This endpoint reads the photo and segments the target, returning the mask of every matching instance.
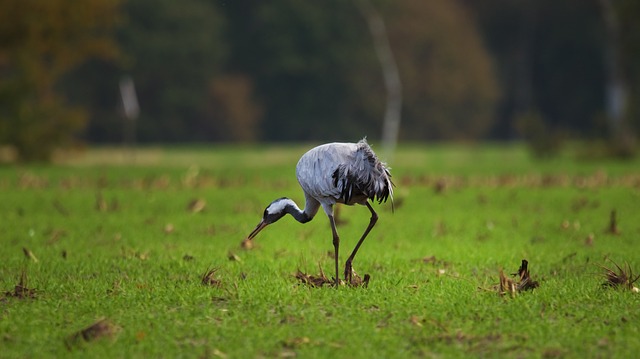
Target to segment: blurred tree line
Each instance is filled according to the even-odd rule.
[[[125,75],[133,78],[141,112],[136,125],[138,142],[356,140],[364,135],[379,139],[386,95],[381,70],[364,16],[355,1],[329,0],[318,2],[283,0],[267,2],[256,0],[85,0],[77,4],[62,0],[3,0],[0,4],[0,144],[13,145],[22,159],[45,159],[53,149],[79,139],[92,143],[122,142],[124,117],[118,84]],[[640,28],[640,3],[636,0],[429,0],[371,0],[384,19],[393,54],[398,65],[403,91],[401,139],[418,141],[440,139],[458,140],[540,138],[543,148],[553,148],[552,134],[597,138],[610,136],[613,131],[637,134],[640,128]],[[613,121],[608,101],[622,101],[621,121]]]

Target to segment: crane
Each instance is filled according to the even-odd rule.
[[[338,203],[349,205],[359,204],[367,207],[371,214],[369,223],[346,262],[344,274],[346,283],[351,283],[353,271],[352,263],[359,248],[377,221],[378,215],[368,201],[386,202],[389,197],[393,203],[393,185],[388,166],[379,160],[365,139],[355,143],[329,143],[312,148],[301,157],[296,167],[296,176],[305,196],[305,207],[302,211],[293,200],[283,197],[275,200],[267,206],[259,223],[243,242],[243,246],[249,246],[254,237],[264,228],[289,214],[302,224],[312,220],[321,206],[328,217],[332,232],[336,273],[335,280],[336,288],[339,284],[339,250],[340,240],[337,230],[334,215],[334,205]]]

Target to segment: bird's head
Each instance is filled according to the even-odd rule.
[[[271,203],[265,208],[262,219],[253,231],[249,235],[246,240],[247,241],[251,240],[263,229],[268,225],[273,223],[277,221],[287,214],[287,207],[295,204],[291,199],[282,197],[276,200]]]

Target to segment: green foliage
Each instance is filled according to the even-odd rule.
[[[399,64],[403,88],[403,137],[413,140],[429,138],[472,139],[483,137],[492,127],[494,119],[494,111],[499,93],[496,82],[496,78],[489,53],[484,48],[473,18],[466,8],[452,1],[441,0],[424,2],[416,1],[407,1],[395,2],[388,15],[391,46]]]
[[[493,134],[502,138],[513,138],[518,127],[518,118],[523,112],[538,111],[549,125],[562,127],[576,135],[584,135],[591,127],[591,120],[604,109],[605,93],[605,52],[604,43],[608,41],[604,33],[602,11],[598,0],[537,1],[531,0],[515,2],[507,0],[490,0],[481,2],[465,1],[475,14],[485,44],[492,55],[502,96]]]
[[[401,147],[392,166],[396,185],[394,214],[389,205],[375,206],[381,218],[353,263],[360,274],[369,273],[372,278],[368,288],[309,288],[298,284],[293,276],[297,269],[316,274],[318,264],[330,273],[331,233],[323,214],[304,226],[287,217],[261,233],[253,251],[242,251],[238,244],[255,225],[268,201],[286,194],[300,202],[303,197],[294,177],[295,162],[306,146],[245,148],[219,146],[213,149],[152,149],[139,153],[142,166],[114,166],[120,152],[92,152],[68,166],[29,166],[0,168],[0,205],[2,242],[0,250],[0,333],[3,357],[205,357],[424,357],[633,357],[638,350],[639,293],[603,287],[604,272],[597,264],[613,267],[605,258],[630,265],[637,273],[640,264],[633,250],[638,244],[638,161],[576,163],[563,158],[536,166],[521,147]],[[512,298],[495,292],[499,271],[516,272],[522,258],[529,259],[529,271],[540,287]],[[368,211],[360,207],[341,207],[342,261],[368,221]],[[68,349],[64,342],[103,316],[114,326],[113,334],[91,341],[78,340]],[[34,299],[8,296],[25,272],[27,289],[36,289]],[[214,267],[220,286],[201,285],[201,275]],[[610,209],[617,209],[619,234],[608,233]],[[187,207],[194,198],[206,199],[206,208],[196,213]]]
[[[92,57],[114,59],[118,54],[117,47],[110,34],[117,19],[118,0],[95,0],[83,2],[82,6],[69,6],[66,1],[23,1],[7,0],[0,5],[0,130],[0,143],[14,146],[21,160],[46,160],[54,148],[67,145],[74,139],[74,135],[83,128],[86,118],[81,111],[65,104],[64,98],[54,88],[62,76],[74,67]]]
[[[82,110],[66,106],[54,94],[45,99],[39,98],[21,99],[6,105],[7,112],[4,117],[0,117],[0,123],[4,123],[3,130],[4,138],[0,139],[0,143],[7,143],[14,147],[20,161],[48,161],[56,149],[72,146],[75,142],[74,135],[82,129],[86,120],[86,115]]]
[[[257,100],[265,108],[257,139],[283,140],[335,139],[336,134],[345,138],[362,136],[362,126],[373,124],[372,128],[379,128],[382,118],[379,104],[383,98],[381,75],[367,28],[354,3],[336,0],[320,3],[292,1],[271,2],[256,1],[250,6],[235,2],[226,4],[222,9],[229,20],[227,32],[228,40],[231,47],[229,65],[233,72],[244,74],[254,81]],[[378,134],[377,129],[364,132]]]
[[[0,6],[0,137],[3,144],[42,143],[41,153],[29,157],[45,157],[55,147],[72,140],[89,122],[83,137],[91,142],[121,142],[123,125],[117,84],[124,74],[134,79],[141,108],[136,137],[140,142],[179,141],[330,140],[379,136],[384,109],[385,88],[367,24],[354,1],[331,0],[320,3],[283,0],[269,2],[137,0],[94,0],[73,7],[60,0],[46,2],[5,0]],[[571,136],[593,135],[595,119],[603,114],[606,84],[605,53],[608,35],[604,28],[601,2],[596,0],[540,1],[394,1],[372,1],[383,16],[403,85],[402,137],[408,140],[502,138],[514,138],[520,114],[538,111],[548,126],[566,129]],[[620,25],[620,59],[630,98],[625,119],[629,135],[638,132],[638,54],[637,0],[614,1]]]
[[[215,3],[192,0],[178,4],[169,1],[153,2],[137,0],[128,3],[124,9],[128,19],[121,28],[120,43],[131,62],[128,69],[136,83],[142,109],[139,137],[142,141],[175,140],[310,140],[360,137],[364,134],[375,137],[380,131],[385,97],[382,76],[365,19],[353,2],[336,1],[320,4],[289,1],[242,3],[235,2]],[[482,46],[471,14],[462,6],[445,2],[419,4],[407,2],[375,2],[383,9],[395,56],[399,59],[400,70],[406,85],[405,137],[415,139],[446,136],[465,138],[482,136],[490,128],[498,91],[496,87],[490,59]],[[92,71],[104,74],[95,79],[82,70],[66,87],[78,102],[89,101],[93,115],[88,137],[102,141],[119,139],[113,109],[118,105],[105,100],[107,92],[97,92],[89,97],[74,90],[74,84],[90,81],[94,87],[97,81],[111,88],[110,93],[118,91],[112,79],[123,69],[105,69],[96,64]]]
[[[292,0],[273,3],[261,3],[250,10],[241,5],[230,5],[227,10],[232,41],[233,68],[248,73],[256,79],[257,91],[262,97],[265,108],[263,127],[264,137],[271,139],[335,139],[335,135],[357,137],[364,132],[373,136],[378,135],[382,117],[384,98],[382,77],[365,20],[352,2],[334,1],[330,4],[301,4]],[[391,2],[376,5],[382,7],[393,52],[399,66],[404,89],[403,138],[414,139],[439,137],[456,138],[477,138],[486,133],[491,126],[498,92],[489,56],[483,48],[472,18],[462,6],[446,1],[431,2]],[[253,52],[261,53],[260,64],[254,63]]]
[[[124,11],[127,16],[127,21],[120,29],[120,42],[130,61],[129,65],[123,70],[129,72],[135,83],[141,106],[139,140],[172,141],[206,139],[206,135],[212,128],[205,115],[209,85],[212,80],[219,72],[221,63],[226,53],[226,46],[221,40],[221,31],[224,20],[212,2],[192,0],[178,2],[169,0],[137,0],[127,2]],[[113,96],[117,96],[117,89],[112,89]]]

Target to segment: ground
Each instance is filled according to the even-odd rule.
[[[543,162],[531,159],[524,148],[516,145],[447,146],[405,145],[388,160],[396,187],[393,213],[390,203],[373,206],[381,217],[353,263],[358,272],[371,275],[367,287],[312,287],[295,278],[299,270],[309,275],[332,274],[330,225],[322,213],[304,226],[287,217],[261,232],[250,251],[239,246],[261,217],[265,205],[282,196],[304,201],[294,175],[296,159],[313,145],[281,146],[141,149],[133,156],[115,149],[95,149],[74,157],[59,158],[57,165],[0,166],[0,239],[0,335],[4,357],[140,357],[144,356],[243,357],[457,357],[480,356],[521,357],[631,357],[640,350],[639,295],[623,285],[616,288],[604,285],[608,268],[640,273],[640,258],[636,252],[640,235],[640,184],[639,161],[579,160],[570,152]],[[368,223],[369,211],[362,206],[340,208],[341,263],[347,256]],[[525,258],[532,278],[540,284],[533,290],[500,293],[500,270],[511,280]]]

